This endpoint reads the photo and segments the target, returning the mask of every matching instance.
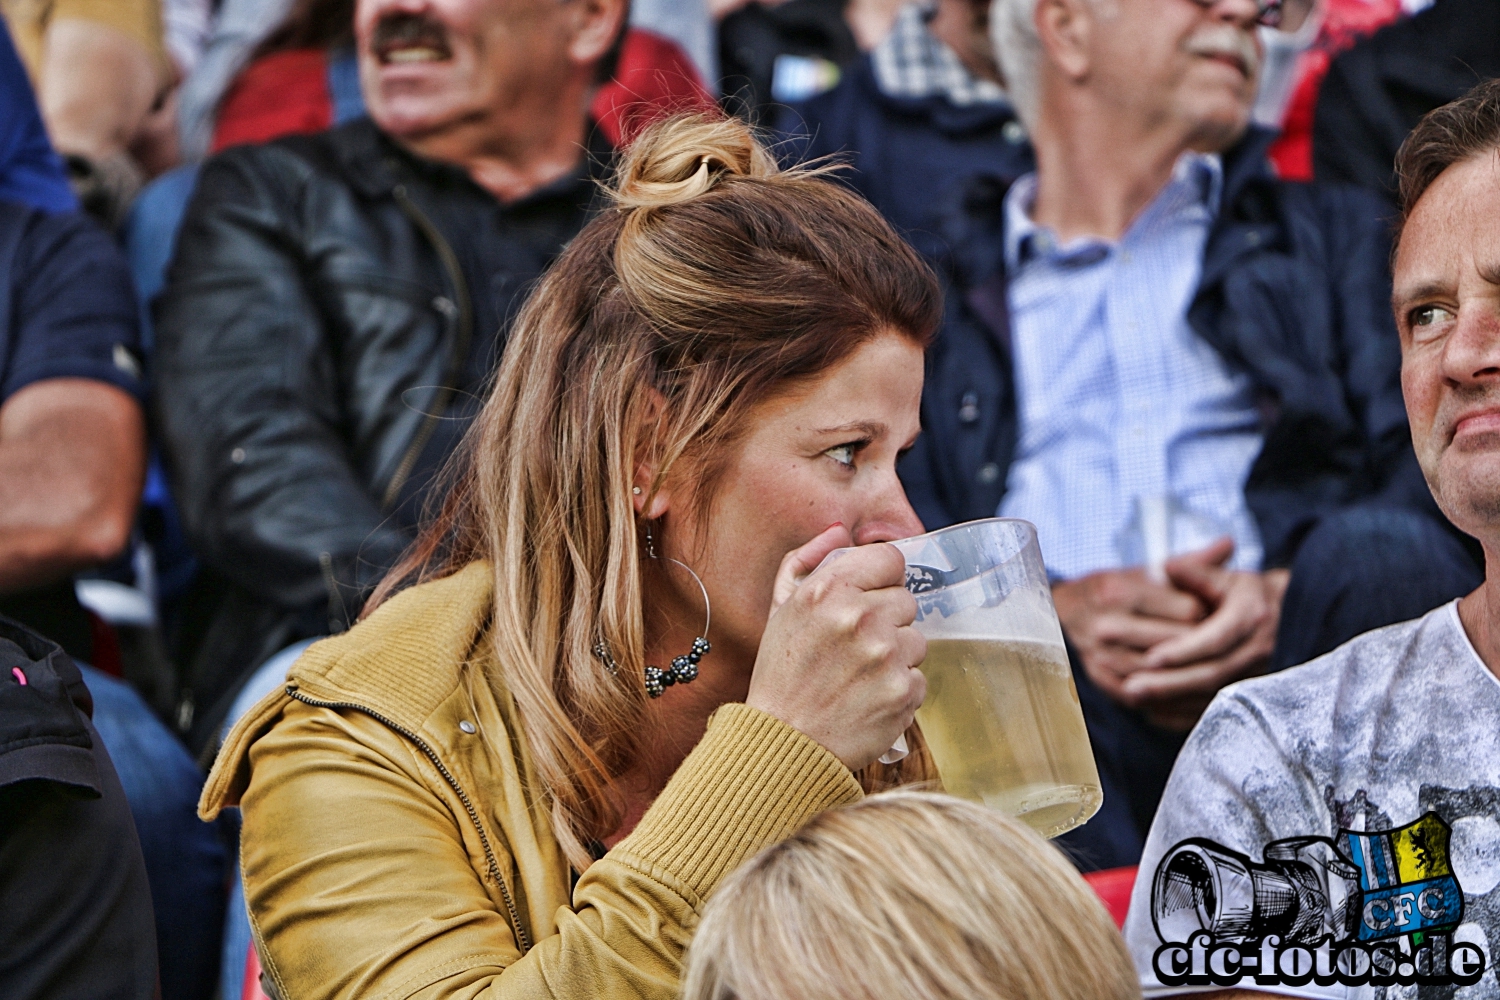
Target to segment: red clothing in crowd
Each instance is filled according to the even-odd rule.
[[[1313,44],[1301,54],[1294,72],[1297,81],[1284,116],[1281,135],[1267,153],[1279,176],[1287,180],[1309,181],[1313,179],[1312,148],[1313,117],[1319,89],[1334,57],[1381,27],[1394,21],[1402,15],[1401,0],[1324,0],[1323,20]]]
[[[252,63],[240,75],[221,105],[212,146],[214,153],[234,145],[265,142],[282,135],[314,133],[335,125],[333,100],[328,79],[330,53],[321,49],[297,49],[270,54]],[[615,76],[597,92],[590,110],[612,145],[619,146],[656,117],[677,111],[712,110],[716,105],[687,54],[671,39],[634,27],[625,34]]]

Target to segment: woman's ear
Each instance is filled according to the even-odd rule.
[[[648,520],[655,520],[666,514],[671,509],[671,490],[664,485],[651,495],[651,484],[655,478],[656,470],[653,463],[642,462],[637,467],[632,492],[632,500],[636,514]]]
[[[645,411],[638,434],[638,456],[632,486],[632,499],[636,514],[652,521],[666,514],[671,506],[671,490],[663,483],[653,495],[652,487],[658,480],[660,471],[656,443],[659,439],[660,425],[666,410],[666,400],[660,392],[654,388],[649,390]]]

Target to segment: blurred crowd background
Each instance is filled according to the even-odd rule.
[[[312,638],[349,627],[373,586],[410,540],[430,485],[475,408],[513,311],[552,255],[582,224],[601,165],[644,124],[670,112],[719,108],[763,126],[790,158],[838,153],[855,168],[846,175],[933,262],[952,261],[954,236],[943,221],[980,173],[1013,180],[1034,168],[1033,148],[991,41],[989,0],[634,0],[626,29],[610,39],[581,84],[571,63],[554,83],[588,93],[587,162],[518,186],[511,198],[444,173],[437,139],[370,125],[353,0],[0,0],[0,199],[14,207],[6,232],[12,328],[27,308],[69,345],[25,355],[8,339],[0,452],[23,419],[22,390],[50,377],[108,386],[96,401],[73,383],[58,401],[27,399],[54,432],[27,445],[41,488],[31,520],[1,530],[0,611],[56,640],[89,670],[98,724],[136,816],[155,905],[163,998],[238,997],[249,929],[234,930],[233,826],[197,823],[195,794],[225,728]],[[1265,157],[1280,180],[1348,183],[1394,206],[1393,154],[1418,118],[1500,72],[1500,23],[1492,0],[1285,0],[1255,27],[1262,55],[1252,121],[1266,133]],[[384,2],[372,45],[419,61],[445,38],[423,36],[426,0]],[[1005,477],[982,455],[967,473],[974,493],[917,510],[929,523],[994,514]],[[977,423],[986,398],[956,395],[956,429]],[[92,216],[87,229],[47,230],[42,216],[72,219]],[[540,51],[515,71],[552,81]],[[449,6],[477,10],[524,0],[456,0]],[[545,100],[524,96],[536,122],[551,114]],[[26,552],[50,519],[49,549]]]

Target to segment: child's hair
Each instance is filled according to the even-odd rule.
[[[820,815],[788,840],[767,849],[728,878],[709,902],[689,952],[682,1000],[1124,1000],[1141,996],[1133,965],[1122,939],[1102,904],[1063,855],[1024,825],[984,806],[940,794],[898,790]]]

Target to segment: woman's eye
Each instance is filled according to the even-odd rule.
[[[829,449],[823,453],[847,468],[853,468],[855,455],[858,449],[858,445],[854,443],[845,443]]]
[[[1428,305],[1417,308],[1410,313],[1410,322],[1413,327],[1427,327],[1452,320],[1454,316],[1449,310],[1441,306],[1433,305]]]

